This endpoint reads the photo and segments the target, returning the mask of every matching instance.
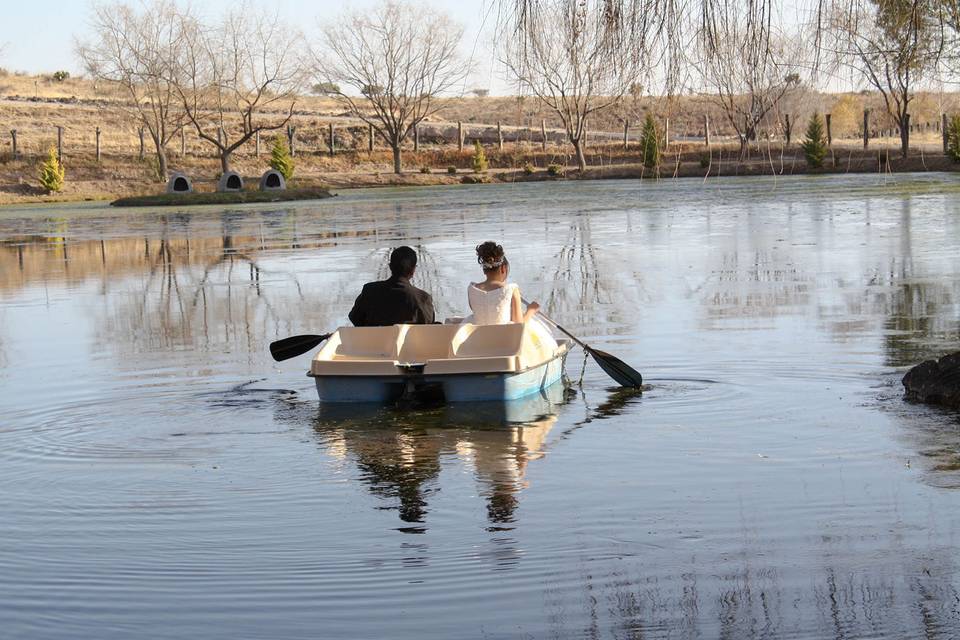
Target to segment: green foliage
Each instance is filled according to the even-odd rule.
[[[423,174],[431,174],[431,170],[429,166],[424,166],[420,168],[420,173]]]
[[[281,174],[286,182],[290,181],[294,173],[295,165],[294,161],[289,152],[286,141],[282,135],[275,137],[271,152],[270,167]]]
[[[57,156],[57,150],[51,146],[46,159],[41,166],[39,177],[41,185],[50,193],[58,192],[62,189],[65,179],[65,171]]]
[[[447,169],[447,173],[450,174],[456,174],[457,172],[457,167],[453,166],[448,166]]]
[[[533,174],[535,170],[533,165],[529,162],[528,162],[523,165],[522,170],[524,174],[528,176]]]
[[[956,163],[960,163],[960,115],[955,115],[950,118],[947,130],[947,153],[951,160]]]
[[[814,113],[809,120],[804,140],[802,141],[801,146],[808,166],[812,168],[821,168],[828,150],[823,121],[819,113]]]
[[[559,177],[564,175],[564,169],[560,164],[552,163],[547,166],[547,171],[548,175],[553,176]]]
[[[62,82],[70,78],[69,72],[63,70],[59,70],[52,74],[52,79],[57,82]]]
[[[340,94],[340,86],[331,82],[322,82],[314,85],[311,89],[314,94],[318,95],[327,96]]]
[[[481,174],[476,175],[464,175],[461,179],[461,184],[488,184],[492,182],[491,178],[489,176]]]
[[[642,159],[643,165],[647,168],[655,168],[659,166],[661,158],[660,140],[655,121],[651,113],[647,113],[642,130],[640,142]]]
[[[479,140],[476,140],[474,144],[474,154],[472,160],[472,166],[475,173],[485,173],[488,168],[488,162],[483,148]]]

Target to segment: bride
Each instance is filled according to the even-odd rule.
[[[502,246],[489,240],[476,247],[477,259],[485,276],[485,281],[470,284],[468,288],[468,301],[473,314],[463,321],[475,324],[490,324],[527,323],[535,339],[549,347],[555,349],[557,344],[548,327],[536,315],[541,305],[533,301],[523,310],[519,287],[514,283],[508,283],[509,265]]]

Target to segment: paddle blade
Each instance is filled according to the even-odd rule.
[[[614,380],[623,387],[634,388],[641,388],[643,383],[642,375],[637,371],[618,358],[606,352],[588,347],[587,350],[603,370]]]
[[[290,337],[273,342],[269,346],[272,357],[278,362],[298,356],[311,350],[317,346],[333,334],[325,334],[323,335],[300,335]]]

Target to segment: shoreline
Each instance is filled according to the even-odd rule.
[[[443,186],[466,184],[497,184],[552,181],[639,179],[644,180],[693,179],[706,180],[740,177],[858,174],[892,175],[960,172],[960,166],[941,154],[934,155],[919,153],[905,159],[892,156],[883,158],[884,150],[865,153],[839,149],[823,168],[813,170],[795,156],[770,157],[749,161],[708,161],[706,168],[700,160],[692,161],[681,156],[663,164],[658,171],[646,168],[638,163],[622,163],[603,166],[589,166],[582,172],[575,168],[565,167],[562,175],[551,175],[544,167],[537,167],[531,175],[520,169],[490,169],[481,175],[461,168],[456,174],[432,170],[428,173],[409,169],[401,174],[379,171],[344,171],[294,178],[290,191],[392,187]],[[102,179],[69,181],[67,191],[55,194],[37,193],[37,188],[21,183],[16,191],[0,190],[0,208],[32,204],[52,204],[111,201],[127,198],[147,198],[163,196],[164,185],[130,176],[113,182],[107,190]],[[198,194],[214,192],[214,180],[199,178],[194,180]],[[246,179],[255,181],[256,176],[250,175]]]

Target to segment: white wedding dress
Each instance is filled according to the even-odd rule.
[[[479,325],[496,324],[511,324],[511,305],[514,292],[518,290],[518,286],[513,283],[506,284],[501,287],[487,291],[480,288],[472,282],[468,288],[468,302],[473,314],[464,319],[462,323],[470,323]],[[527,323],[528,328],[535,342],[544,346],[551,353],[557,349],[557,343],[548,326],[538,317],[534,315]]]

